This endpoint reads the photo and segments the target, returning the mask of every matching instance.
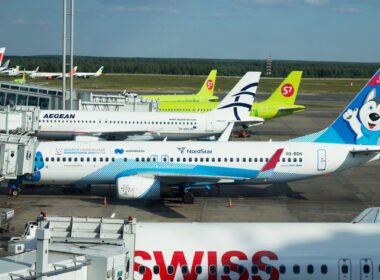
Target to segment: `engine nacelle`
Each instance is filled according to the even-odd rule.
[[[153,200],[160,199],[160,180],[153,178],[147,178],[136,175],[131,176],[123,177],[118,178],[116,182],[117,194],[118,199],[142,199]]]

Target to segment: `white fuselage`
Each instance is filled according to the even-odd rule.
[[[380,224],[312,223],[139,223],[136,230],[135,273],[133,277],[137,280],[149,280],[153,279],[172,280],[183,279],[200,280],[204,279],[213,280],[247,279],[258,280],[267,279],[276,280],[280,279],[289,280],[365,280],[380,279]]]
[[[379,158],[379,154],[362,154],[353,156],[350,152],[357,147],[364,148],[368,146],[363,146],[339,144],[313,143],[279,142],[136,142],[115,141],[101,142],[59,141],[57,142],[40,142],[37,148],[36,160],[35,164],[38,168],[39,177],[35,182],[50,184],[94,184],[99,183],[114,184],[117,178],[138,174],[160,177],[171,177],[176,182],[217,182],[222,179],[231,183],[268,183],[285,182],[309,178],[347,169]],[[264,179],[254,178],[278,149],[284,149],[277,165],[272,175]]]
[[[222,117],[211,114],[177,113],[147,112],[105,112],[83,111],[48,111],[41,111],[39,120],[40,130],[38,134],[39,137],[53,139],[72,139],[76,136],[96,136],[122,140],[128,137],[138,137],[137,140],[163,139],[176,140],[194,139],[221,134],[229,123]]]

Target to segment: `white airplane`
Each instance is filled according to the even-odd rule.
[[[8,74],[8,76],[16,76],[22,74],[22,72],[20,70],[20,66],[17,65],[15,68],[8,68],[2,71],[1,70],[1,74]]]
[[[28,75],[32,78],[46,78],[51,80],[52,79],[61,79],[62,77],[62,73],[54,72],[45,72],[31,71],[33,72]],[[75,75],[77,67],[76,65],[71,72],[66,73],[66,77],[70,77],[72,72],[73,75]]]
[[[2,62],[6,48],[5,47],[1,47],[3,48],[0,48],[0,67],[2,64]]]
[[[97,72],[77,72],[75,73],[75,77],[82,78],[98,77],[98,76],[102,75],[104,67],[105,66],[101,66]]]
[[[380,252],[377,246],[380,242],[380,228],[378,214],[374,214],[375,220],[352,223],[136,223],[136,242],[134,262],[134,280],[180,280],[184,279],[209,280],[219,280],[244,279],[261,280],[265,279],[276,280],[367,280],[380,279]],[[379,207],[364,210],[363,214],[379,213]]]
[[[3,64],[4,65],[0,67],[0,73],[1,73],[6,70],[7,70],[10,62],[10,60],[8,60]]]
[[[379,159],[380,148],[377,144],[380,133],[380,107],[377,95],[380,94],[380,69],[330,127],[322,131],[289,141],[267,142],[131,142],[122,141],[96,142],[65,141],[59,142],[40,142],[36,149],[35,174],[9,182],[9,187],[15,188],[22,183],[49,184],[116,184],[117,194],[120,199],[159,199],[161,191],[167,187],[178,186],[185,203],[192,203],[194,198],[190,191],[192,187],[209,186],[217,184],[266,184],[288,182],[310,178],[344,170]],[[223,99],[222,107],[228,107]]]
[[[252,123],[262,123],[264,119],[250,116],[250,109],[253,103],[260,76],[260,72],[248,72],[236,85],[217,107],[212,111],[205,113],[149,112],[123,112],[73,111],[41,110],[39,120],[40,128],[37,137],[52,139],[73,139],[75,136],[77,140],[94,140],[98,137],[111,139],[144,140],[162,139],[175,140],[181,139],[182,140],[202,138],[221,134],[231,124],[239,123],[245,125]]]

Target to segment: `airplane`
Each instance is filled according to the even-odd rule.
[[[272,94],[269,98],[261,102],[255,102],[252,106],[251,116],[255,116],[260,117],[266,120],[283,116],[298,112],[304,111],[305,107],[300,105],[295,105],[294,103],[297,95],[302,74],[302,71],[292,71],[289,75]],[[184,112],[195,113],[193,112],[201,113],[213,110],[218,104],[218,102],[164,102],[160,101],[159,106],[159,110],[162,112]]]
[[[9,58],[3,65],[3,66],[0,67],[0,73],[2,73],[2,71],[7,70],[10,62]]]
[[[207,102],[210,100],[215,100],[219,98],[213,95],[217,70],[211,70],[210,74],[206,79],[201,89],[198,93],[194,94],[172,94],[162,95],[139,95],[148,99],[159,99],[160,103],[163,102],[191,102],[189,103],[196,102]]]
[[[50,80],[55,79],[61,79],[62,77],[62,73],[54,72],[38,72],[38,68],[37,70],[31,72],[29,76],[32,78],[46,78]],[[75,75],[77,67],[76,65],[71,72],[66,73],[66,77],[70,77],[71,75],[72,72],[74,76]]]
[[[162,192],[168,188],[177,187],[184,203],[193,203],[195,197],[190,190],[194,187],[209,187],[222,184],[268,184],[289,182],[311,178],[349,169],[359,165],[380,159],[380,148],[377,144],[380,134],[380,105],[378,99],[380,95],[380,68],[348,106],[331,125],[322,131],[287,141],[219,142],[166,142],[141,142],[109,141],[105,142],[85,141],[40,142],[36,148],[34,174],[11,181],[9,187],[19,186],[23,183],[80,185],[81,184],[115,184],[118,199],[159,199]],[[239,100],[226,106],[225,98],[218,108],[231,107],[244,104]],[[247,89],[239,87],[239,91],[233,95],[238,98],[246,95]],[[71,113],[62,116],[70,118]],[[239,112],[237,107],[233,112]],[[57,119],[53,116],[52,121]]]
[[[253,103],[261,72],[248,72],[213,111],[203,114],[168,113],[156,112],[108,112],[41,110],[39,120],[40,129],[37,136],[41,138],[54,139],[59,139],[96,140],[99,138],[103,139],[140,140],[183,140],[203,138],[222,134],[231,124],[246,125],[260,124],[264,120],[261,118],[249,116],[250,108]]]
[[[2,64],[2,62],[6,48],[5,47],[1,47],[3,48],[0,48],[0,67]]]
[[[23,77],[20,79],[16,79],[12,82],[19,83],[26,83],[26,77],[25,79],[26,72],[24,68],[24,70]]]
[[[211,280],[251,279],[256,280],[268,279],[273,280],[315,280],[319,279],[330,280],[367,280],[380,279],[380,254],[377,245],[380,241],[379,208],[370,208],[363,211],[359,216],[369,214],[377,218],[357,223],[227,223],[136,223],[136,237],[134,261],[134,280],[180,280],[184,279]]]
[[[101,66],[97,72],[77,72],[75,73],[75,77],[82,78],[98,77],[98,76],[102,75],[104,67],[105,66]]]
[[[17,65],[15,68],[8,68],[2,71],[0,74],[8,74],[8,76],[15,76],[19,75],[20,71],[20,66]]]

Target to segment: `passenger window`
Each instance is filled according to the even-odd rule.
[[[187,265],[183,265],[181,268],[181,271],[183,275],[189,274],[188,273],[188,266]]]
[[[216,274],[216,270],[217,270],[215,265],[211,265],[209,268],[209,271],[211,275],[215,275]]]
[[[144,156],[143,158],[142,156],[141,161],[144,162],[145,160]]]
[[[233,162],[233,158],[230,158],[230,162]]]
[[[180,162],[180,158],[177,158],[177,162]]]
[[[54,162],[54,157],[51,157],[51,162]]]
[[[82,157],[80,159],[82,163],[84,160],[84,158]]]
[[[47,163],[49,160],[48,156],[45,160]]]
[[[136,158],[136,162],[139,162],[139,158],[137,156]]]
[[[218,162],[221,162],[221,158],[218,158]]]
[[[202,267],[199,265],[198,264],[195,268],[195,271],[197,275],[200,275],[202,272]]]
[[[96,162],[96,157],[93,157],[93,162]]]
[[[297,158],[293,158],[293,162],[297,162]]]
[[[321,272],[322,274],[326,274],[328,271],[327,265],[322,265],[321,268]]]
[[[192,158],[190,156],[189,161],[190,162],[192,162]]]
[[[314,269],[313,265],[308,265],[307,267],[307,271],[309,274],[313,274],[314,270]]]
[[[260,158],[260,162],[263,162],[263,158]]]
[[[347,274],[348,272],[348,267],[345,263],[343,266],[342,264],[341,271],[343,274]]]
[[[302,158],[299,158],[299,162],[302,162]]]
[[[227,162],[227,158],[224,158],[224,162]]]
[[[155,274],[159,274],[160,270],[160,267],[158,265],[154,265],[156,266],[153,266],[153,273]]]
[[[174,272],[174,266],[173,265],[169,265],[167,268],[167,271],[169,275],[172,275]]]
[[[238,265],[237,271],[240,275],[243,274],[245,270],[244,266],[240,265]]]
[[[74,162],[77,162],[78,158],[76,156],[74,159]]]
[[[224,265],[223,268],[223,273],[225,274],[229,274],[230,272],[230,266],[228,265]]]
[[[252,158],[249,158],[249,162],[252,162]]]
[[[100,157],[99,161],[100,159],[100,162],[103,162],[103,157]]]
[[[367,264],[366,263],[363,267],[363,272],[366,274],[370,273],[370,266]]]
[[[285,162],[287,160],[284,158],[282,158],[282,162]]]
[[[265,158],[265,161],[268,162],[270,160],[267,158]]]
[[[183,158],[183,162],[186,162],[186,158]]]
[[[258,266],[257,265],[253,265],[251,268],[252,275],[253,274],[258,274]]]
[[[286,273],[286,269],[285,265],[280,265],[279,270],[279,271],[281,274],[285,274]]]
[[[105,161],[108,162],[109,160],[108,156],[107,158],[106,156]]]
[[[239,158],[236,158],[236,162],[239,162]]]
[[[124,162],[127,162],[127,158],[124,158]]]
[[[150,158],[149,157],[145,160],[148,162],[150,162]]]
[[[294,264],[293,269],[294,274],[299,274],[300,272],[300,266],[299,265],[295,265]]]
[[[141,265],[139,267],[139,273],[143,275],[144,275],[146,271],[145,266]]]
[[[288,158],[288,162],[291,162],[291,158]]]
[[[172,156],[170,159],[170,162],[173,162],[174,160],[174,158]]]
[[[63,157],[62,160],[64,162],[66,162],[66,157]]]
[[[246,158],[243,158],[242,161],[245,162],[246,162]]]
[[[197,162],[198,160],[198,158],[194,158],[194,161]]]
[[[203,162],[203,158],[200,158],[200,162]]]
[[[268,265],[265,266],[265,271],[267,274],[271,274],[272,272],[272,266]]]
[[[57,162],[60,162],[60,157],[57,157]]]
[[[90,160],[89,156],[88,158],[87,156],[87,162],[91,161]]]

